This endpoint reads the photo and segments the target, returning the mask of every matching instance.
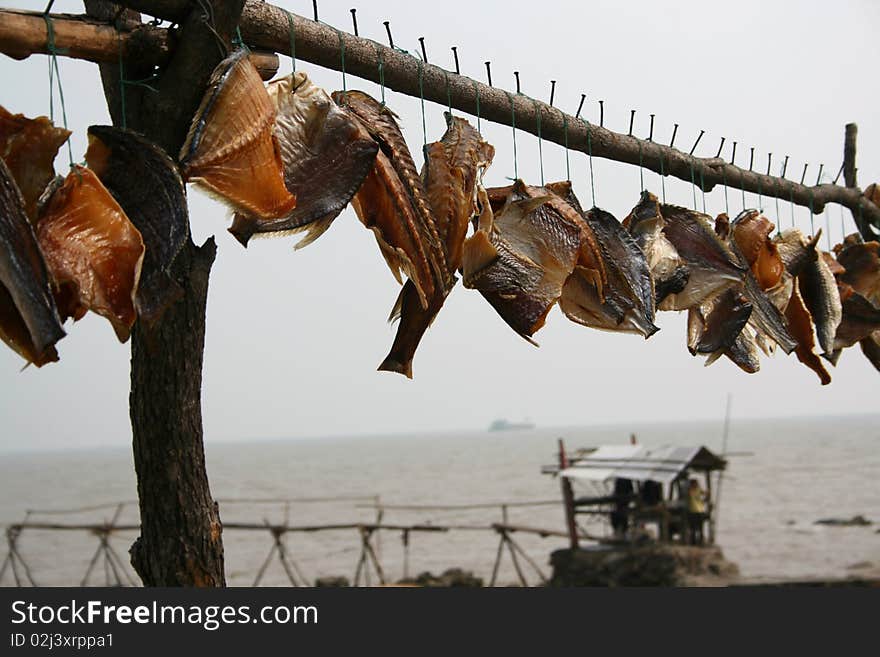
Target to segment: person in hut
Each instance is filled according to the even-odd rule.
[[[697,478],[691,478],[688,485],[687,500],[689,535],[690,543],[696,545],[700,545],[704,544],[703,526],[706,516],[706,495],[704,490],[700,486]]]
[[[633,484],[630,479],[622,478],[616,478],[614,485],[614,508],[610,514],[610,520],[615,537],[624,538],[629,527],[629,507],[634,491]]]

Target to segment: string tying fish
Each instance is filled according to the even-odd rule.
[[[542,141],[541,130],[541,110],[539,102],[536,100],[532,100],[536,111],[537,133],[539,156],[539,165],[541,185],[545,185]]]
[[[481,133],[480,103],[479,87],[478,83],[474,80],[472,80],[475,91],[476,107],[477,131]]]
[[[505,91],[510,103],[511,111],[512,138],[513,150],[514,176],[514,180],[518,179],[518,170],[517,153],[516,134],[515,107],[513,95],[509,92]]]
[[[50,120],[54,122],[54,89],[57,80],[58,93],[61,106],[62,117],[64,128],[68,128],[66,106],[57,55],[65,53],[56,48],[54,28],[51,17],[49,13],[55,1],[50,0],[43,14],[47,29],[47,51],[49,55],[49,94]],[[70,140],[68,138],[67,143],[69,165],[72,169],[74,165]]]
[[[417,58],[416,59],[418,66],[418,80],[421,112],[421,116],[423,131],[423,146],[426,146],[427,142],[426,125],[426,119],[423,84],[423,62]]]
[[[293,14],[290,12],[285,10],[288,19],[289,27],[289,32],[290,54],[292,65],[292,72],[296,73],[295,37],[295,26]]]

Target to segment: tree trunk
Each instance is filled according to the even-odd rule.
[[[218,505],[212,499],[205,465],[201,408],[201,389],[208,278],[217,249],[212,238],[200,248],[189,241],[175,261],[173,275],[186,294],[151,327],[136,323],[132,336],[130,414],[132,426],[134,463],[138,482],[141,534],[131,549],[131,562],[146,586],[225,586],[224,558]],[[121,95],[125,93],[126,125],[154,141],[175,159],[213,69],[223,56],[240,17],[244,0],[215,0],[196,4],[180,22],[179,38],[170,61],[151,83],[155,93],[134,85],[119,85],[119,67],[113,63],[100,65],[105,94],[114,124],[123,123]],[[100,0],[85,0],[87,11],[98,19],[139,20],[138,14],[120,13],[114,4]],[[126,61],[122,66],[125,79],[144,77],[136,62]],[[200,8],[201,3],[214,11],[207,12]]]

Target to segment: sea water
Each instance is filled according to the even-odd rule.
[[[460,567],[489,580],[500,540],[489,525],[503,520],[502,504],[537,501],[559,502],[538,506],[509,506],[506,520],[511,524],[565,531],[559,480],[539,472],[542,465],[556,463],[558,438],[569,448],[628,442],[632,432],[642,444],[704,445],[718,453],[721,448],[721,422],[558,428],[515,431],[320,438],[219,444],[207,440],[206,449],[210,483],[225,523],[316,525],[376,522],[376,500],[383,506],[450,506],[486,503],[490,508],[437,510],[385,508],[383,524],[461,527],[443,532],[409,532],[408,575]],[[729,462],[719,498],[717,541],[747,579],[846,577],[880,565],[880,416],[734,421],[728,439]],[[36,522],[99,523],[112,520],[118,509],[109,506],[73,514],[46,512],[128,501],[115,521],[137,525],[136,487],[130,451],[119,449],[85,449],[68,451],[0,454],[0,525],[29,520]],[[24,530],[17,544],[34,580],[41,585],[80,585],[98,546],[98,539],[86,531]],[[343,576],[352,579],[361,553],[360,536],[354,528],[330,531],[289,533],[284,540],[296,578]],[[274,545],[271,532],[228,529],[224,532],[227,576],[230,585],[251,585]],[[383,531],[373,540],[387,580],[402,578],[405,566],[402,531]],[[566,539],[516,533],[514,537],[546,577],[550,552],[566,545]],[[110,542],[133,580],[127,551],[138,532],[115,532]],[[262,585],[288,585],[290,580],[274,555],[263,573]],[[825,517],[847,518],[861,514],[875,523],[865,527],[839,527],[814,524]],[[116,578],[99,556],[87,583],[100,586]],[[507,552],[503,554],[498,583],[513,583],[518,579]],[[593,534],[607,533],[606,517],[585,520],[584,529]],[[539,575],[521,558],[521,565],[530,583],[538,583]],[[14,573],[7,567],[0,584],[14,585]],[[6,557],[7,545],[0,543],[0,561]],[[265,500],[299,499],[288,504]],[[323,502],[313,498],[350,498]]]

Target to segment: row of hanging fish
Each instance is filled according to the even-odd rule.
[[[184,182],[192,183],[233,208],[231,232],[244,247],[256,235],[303,233],[298,249],[319,238],[349,203],[375,237],[382,255],[402,288],[390,314],[399,323],[393,345],[379,368],[412,377],[412,362],[419,343],[461,275],[465,287],[478,290],[512,329],[530,342],[556,304],[571,321],[591,328],[653,336],[657,310],[688,311],[687,349],[713,362],[724,355],[748,373],[759,370],[759,353],[793,352],[826,383],[831,380],[819,355],[835,364],[842,349],[857,344],[880,370],[880,274],[876,242],[863,243],[851,236],[830,255],[795,229],[771,237],[775,226],[755,209],[731,220],[661,203],[647,190],[623,222],[598,207],[584,211],[568,181],[532,187],[519,180],[506,187],[484,189],[482,179],[495,151],[466,120],[446,114],[447,130],[440,140],[425,146],[423,170],[418,171],[392,111],[362,91],[324,92],[299,71],[265,85],[242,50],[227,57],[215,70],[176,163],[152,143],[128,130],[91,126],[85,167],[75,165],[64,180],[56,177],[51,163],[70,134],[41,119],[0,114],[0,193],[0,238],[5,242],[0,270],[0,336],[27,360],[39,366],[58,359],[54,344],[64,335],[63,322],[91,310],[108,318],[121,342],[127,339],[136,321],[154,322],[185,292],[174,278],[174,261],[189,236]]]

